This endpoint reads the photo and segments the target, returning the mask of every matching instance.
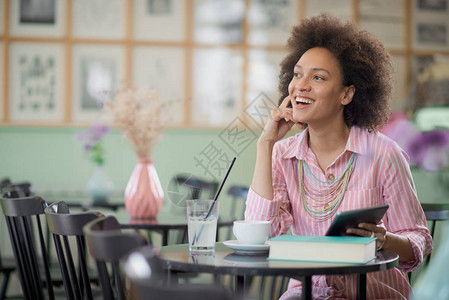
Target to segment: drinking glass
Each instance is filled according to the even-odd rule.
[[[211,253],[215,252],[215,247],[217,227],[217,223],[219,212],[219,201],[197,199],[199,200],[187,200],[187,215],[188,227],[189,249],[190,253],[194,254],[197,253]]]

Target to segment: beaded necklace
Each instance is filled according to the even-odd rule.
[[[355,153],[353,153],[343,173],[337,178],[327,181],[321,181],[314,175],[305,161],[301,160],[297,160],[298,166],[298,180],[300,187],[300,196],[307,213],[316,221],[323,221],[327,220],[334,215],[341,203],[348,185],[349,180],[354,169],[355,161]],[[310,176],[305,176],[305,172]]]

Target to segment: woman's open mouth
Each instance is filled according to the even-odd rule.
[[[309,105],[314,103],[315,101],[311,99],[302,97],[300,97],[299,96],[295,98],[295,102],[297,107],[300,106]]]

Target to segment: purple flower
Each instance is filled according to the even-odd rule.
[[[83,143],[83,146],[90,155],[93,161],[98,164],[102,165],[104,161],[103,154],[103,149],[100,142],[103,137],[109,132],[109,127],[100,123],[95,122],[91,124],[90,128],[84,131],[77,134],[76,138],[79,142]]]
[[[429,172],[434,172],[446,168],[449,163],[449,131],[438,130],[426,132],[420,132],[415,129],[412,122],[400,115],[398,115],[389,122],[382,131],[385,134],[397,142],[410,157],[410,164],[417,166]]]
[[[85,148],[88,149],[92,149],[103,137],[103,136],[107,134],[109,130],[109,127],[100,123],[93,122],[92,124],[88,130],[82,132],[77,134],[77,137],[76,135],[78,141],[84,143]]]
[[[412,142],[408,150],[412,161],[418,166],[429,172],[435,172],[448,166],[449,148],[449,131],[430,131],[420,133]]]

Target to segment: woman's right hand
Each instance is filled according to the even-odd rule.
[[[271,117],[266,124],[262,133],[260,137],[259,141],[264,141],[273,144],[283,138],[295,123],[292,119],[292,108],[287,107],[290,102],[290,96],[287,96],[283,101],[280,106],[271,110]],[[304,125],[302,124],[298,124],[298,128]]]

